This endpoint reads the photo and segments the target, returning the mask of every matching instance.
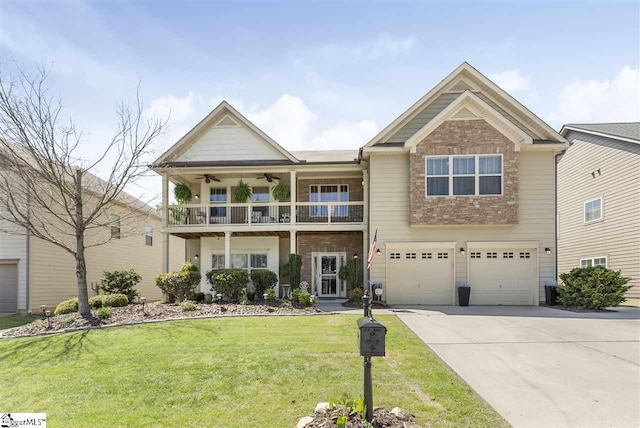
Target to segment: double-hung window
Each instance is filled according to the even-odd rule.
[[[589,223],[603,220],[602,197],[600,197],[584,202],[584,223]]]
[[[267,268],[267,253],[240,253],[238,254],[232,254],[231,259],[231,268],[238,269],[245,269],[250,272],[254,269],[263,269]]]
[[[111,224],[110,229],[111,238],[119,239],[121,236],[121,223],[120,216],[118,215],[111,215]]]
[[[148,247],[153,245],[153,228],[151,225],[147,224],[146,226],[145,224],[145,243]]]
[[[441,196],[463,196],[502,195],[502,155],[457,155],[453,156],[426,156],[426,197]]]
[[[589,258],[581,259],[580,262],[580,267],[582,268],[591,267],[591,266],[595,267],[599,266],[607,268],[608,263],[607,262],[607,257],[592,257],[594,258]]]

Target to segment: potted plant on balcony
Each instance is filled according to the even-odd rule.
[[[464,281],[457,281],[456,286],[457,286],[458,294],[459,306],[469,306],[469,300],[470,296],[471,286],[468,282]]]
[[[251,187],[246,183],[240,179],[236,188],[235,187],[234,195],[237,202],[243,203],[247,201],[251,197],[252,193]]]
[[[290,186],[284,183],[280,182],[272,189],[272,194],[275,200],[280,201],[280,202],[289,200],[290,196]]]
[[[180,183],[175,185],[174,192],[174,196],[176,200],[179,204],[186,204],[192,199],[192,194],[190,188],[185,184]]]

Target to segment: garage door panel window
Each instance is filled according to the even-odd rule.
[[[432,253],[422,253],[422,259],[432,259]]]
[[[400,259],[400,253],[390,253],[390,259]]]
[[[599,266],[603,267],[608,268],[608,258],[606,257],[594,257],[590,258],[580,259],[580,267],[582,268],[591,267],[595,267]]]
[[[426,156],[426,196],[465,196],[502,195],[502,155],[456,155],[454,156]]]
[[[497,253],[495,252],[487,252],[486,254],[486,258],[489,259],[497,259]]]

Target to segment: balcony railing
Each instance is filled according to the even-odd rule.
[[[168,206],[168,223],[169,227],[178,226],[210,226],[236,224],[267,225],[291,223],[291,203],[245,203],[172,205]],[[364,206],[362,202],[331,202],[327,203],[309,202],[301,202],[296,204],[296,222],[300,224],[310,224],[363,223]]]

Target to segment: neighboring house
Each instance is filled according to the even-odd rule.
[[[279,145],[226,102],[222,102],[194,128],[157,160],[151,168],[163,177],[164,239],[164,267],[167,271],[167,259],[172,244],[166,238],[175,236],[187,239],[187,259],[198,265],[203,273],[217,268],[270,269],[278,274],[292,252],[302,255],[302,278],[320,297],[347,297],[346,283],[338,278],[340,267],[356,254],[362,257],[367,248],[367,165],[359,159],[358,150],[290,152]],[[170,204],[168,183],[189,185],[193,198],[188,205]],[[236,201],[235,192],[240,180],[251,186],[252,194],[248,200]],[[275,200],[272,190],[279,182],[290,187],[290,198],[283,201]],[[203,277],[200,290],[209,293],[211,287]]]
[[[623,275],[631,278],[628,297],[640,298],[640,122],[629,123],[573,124],[564,125],[560,133],[569,140],[571,145],[558,159],[558,273],[565,273],[576,267],[603,266],[616,270],[621,270]]]
[[[392,304],[457,304],[456,283],[471,284],[470,304],[503,305],[537,305],[544,296],[544,284],[556,278],[555,219],[555,156],[569,146],[565,139],[525,107],[467,63],[463,63],[362,148],[362,154],[369,164],[370,188],[370,237],[378,227],[378,246],[382,253],[375,257],[370,279],[384,282],[386,300]]]
[[[11,313],[32,311],[39,312],[42,304],[52,309],[60,302],[77,295],[77,287],[75,259],[71,254],[48,242],[25,233],[24,230],[0,221],[0,229],[12,231],[10,233],[0,232],[0,313]],[[162,272],[162,258],[160,233],[161,229],[161,220],[159,214],[141,202],[127,195],[122,195],[122,199],[129,202],[118,205],[123,215],[121,220],[114,216],[112,225],[90,230],[87,234],[87,243],[102,240],[111,234],[114,239],[104,245],[86,249],[87,276],[89,296],[95,295],[90,286],[99,283],[102,271],[123,270],[133,269],[143,277],[137,288],[141,294],[150,300],[159,300],[163,295],[155,285],[155,276]],[[184,263],[185,249],[183,240],[176,237],[172,238],[173,250],[170,257],[172,269],[177,269]],[[126,218],[126,211],[143,209],[148,215]],[[121,229],[128,232],[118,238]]]
[[[388,303],[456,304],[455,282],[468,282],[472,285],[471,304],[538,304],[546,282],[555,280],[555,156],[569,146],[566,139],[465,62],[359,151],[288,152],[224,101],[152,165],[152,169],[163,176],[164,259],[166,271],[170,236],[187,238],[187,258],[198,264],[203,272],[216,268],[268,268],[278,273],[290,253],[299,253],[303,259],[302,280],[308,281],[319,297],[346,297],[346,287],[337,274],[346,260],[357,254],[364,260],[376,228],[380,255],[375,257],[371,278],[382,282]],[[169,204],[169,183],[183,183],[190,187],[193,199],[186,205]],[[248,201],[236,201],[233,194],[241,179],[252,187],[253,195]],[[275,202],[271,189],[280,182],[290,185],[291,199]],[[200,290],[209,292],[210,286],[203,279]]]

